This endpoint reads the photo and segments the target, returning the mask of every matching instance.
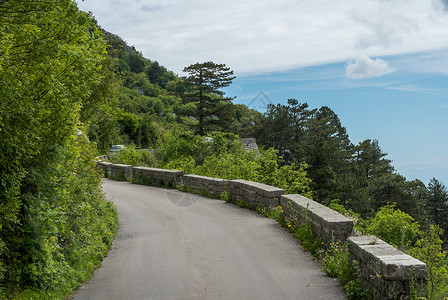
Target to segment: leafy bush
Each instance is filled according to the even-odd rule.
[[[96,152],[85,142],[72,140],[64,147],[59,147],[53,151],[53,159],[41,162],[29,170],[22,184],[24,188],[21,198],[23,204],[22,213],[22,229],[9,240],[6,254],[10,261],[3,260],[8,280],[2,282],[2,294],[7,298],[15,295],[19,298],[23,298],[27,295],[40,294],[50,295],[50,298],[62,298],[83,282],[89,279],[94,269],[99,266],[102,259],[106,255],[116,233],[118,222],[117,214],[111,202],[106,201],[100,189],[101,177],[93,161]]]
[[[210,156],[216,153],[221,153],[225,152],[228,145],[222,142],[225,134],[223,133],[214,133],[211,137],[211,139],[206,139],[200,136],[194,135],[192,131],[187,130],[181,126],[176,126],[170,130],[165,132],[156,154],[157,162],[160,167],[164,166],[170,162],[175,161],[183,157],[192,157],[197,165],[201,165],[206,157]],[[231,138],[229,138],[229,143],[231,142]]]
[[[271,218],[277,220],[281,225],[286,227],[287,225],[287,223],[285,219],[283,214],[283,210],[281,206],[279,205],[276,207],[266,208],[261,203],[257,209],[257,213],[258,212],[269,218]]]
[[[428,275],[428,293],[429,299],[441,299],[448,296],[448,260],[447,253],[442,249],[443,243],[440,236],[444,234],[442,229],[435,225],[431,225],[427,231],[421,231],[414,247],[413,247],[407,252],[412,256],[422,261],[427,265]]]
[[[416,238],[419,231],[419,224],[409,215],[396,208],[394,204],[392,204],[380,208],[375,217],[371,219],[367,229],[370,233],[382,239],[386,242],[396,247],[404,249],[404,250],[410,247],[412,243]]]
[[[142,150],[136,149],[134,145],[129,145],[124,149],[120,151],[114,153],[108,156],[110,161],[110,162],[118,164],[123,164],[135,166],[155,166],[155,159],[153,154],[146,150]]]

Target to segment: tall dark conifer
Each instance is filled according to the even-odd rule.
[[[338,174],[342,174],[348,171],[348,163],[352,156],[353,146],[350,141],[345,128],[341,124],[338,116],[329,107],[323,106],[306,122],[307,129],[304,144],[305,160],[309,165],[307,170],[309,175],[313,182],[317,200],[323,202],[327,202],[335,197],[336,181]]]
[[[220,89],[230,85],[234,78],[232,70],[223,64],[218,64],[211,62],[206,62],[202,63],[197,63],[187,67],[182,70],[190,75],[184,77],[184,81],[187,91],[184,96],[185,102],[194,102],[196,105],[196,109],[192,115],[197,121],[196,129],[198,134],[204,136],[207,131],[216,130],[227,131],[233,120],[233,108],[232,101],[235,97],[224,97],[224,92]]]
[[[441,228],[445,230],[445,241],[448,240],[447,235],[448,237],[448,192],[444,184],[439,181],[435,178],[432,178],[428,186],[429,196],[425,206],[430,222],[433,224],[439,225]]]

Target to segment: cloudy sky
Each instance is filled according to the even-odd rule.
[[[288,98],[295,98],[313,107],[328,106],[337,113],[354,143],[367,139],[378,139],[383,151],[388,153],[398,172],[411,180],[417,177],[427,184],[430,178],[436,177],[448,186],[448,0],[275,0],[224,0],[76,0],[82,10],[91,11],[102,27],[118,35],[142,52],[145,57],[155,60],[181,76],[184,67],[196,62],[211,61],[225,64],[234,70],[237,78],[227,92],[231,96],[237,96],[236,102],[247,104],[262,111],[266,103],[286,103]]]

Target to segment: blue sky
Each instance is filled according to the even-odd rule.
[[[253,99],[262,92],[272,103],[286,103],[287,99],[294,98],[313,107],[328,106],[337,113],[355,144],[365,139],[377,139],[381,147],[398,171],[409,180],[417,178],[426,183],[434,176],[448,186],[448,0],[279,0],[275,1],[259,0],[77,0],[80,8],[93,14],[103,28],[118,35],[142,52],[145,57],[155,60],[181,76],[183,67],[197,62],[212,61],[225,64],[234,70],[237,77],[227,92],[229,96],[237,96],[236,102],[254,106],[263,111],[263,101]]]
[[[379,78],[358,80],[348,79],[345,75],[346,63],[332,64],[267,74],[238,77],[227,91],[227,95],[237,95],[236,103],[245,104],[262,112],[268,102],[286,104],[287,99],[294,98],[302,102],[306,102],[313,108],[328,106],[337,113],[342,123],[346,127],[352,142],[356,144],[366,139],[377,139],[384,153],[388,153],[387,158],[391,159],[398,172],[410,180],[417,178],[427,184],[431,178],[435,177],[443,182],[448,184],[448,86],[447,76],[435,74],[402,74],[398,71]],[[402,57],[390,57],[391,62]]]

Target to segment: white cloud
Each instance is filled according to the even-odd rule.
[[[405,41],[407,36],[411,36],[417,33],[420,27],[418,20],[410,16],[404,15],[399,12],[391,10],[386,10],[383,6],[374,13],[370,12],[354,13],[354,19],[362,25],[362,29],[355,40],[355,47],[359,49],[364,49],[372,47],[376,47],[380,49],[384,48],[388,48],[392,46],[401,45]]]
[[[276,0],[234,0],[220,1],[198,0],[76,0],[81,9],[92,11],[101,26],[118,35],[141,51],[146,57],[155,60],[178,73],[187,65],[200,61],[211,60],[226,64],[238,73],[255,73],[277,71],[344,61],[363,54],[375,57],[425,51],[438,48],[446,50],[448,43],[448,19],[442,0],[380,0],[342,0],[338,1],[324,0]]]
[[[405,161],[396,164],[398,167],[402,168],[406,168],[418,170],[435,169],[444,169],[448,168],[448,156],[443,157],[421,158],[417,160]]]
[[[421,88],[413,86],[404,85],[401,85],[397,86],[389,86],[385,87],[386,89],[400,91],[404,92],[417,93],[424,93],[424,92]]]
[[[357,58],[354,62],[349,63],[346,67],[346,77],[353,79],[361,79],[366,78],[379,77],[390,73],[395,72],[395,69],[390,67],[387,62],[383,60],[378,58],[376,59],[372,59],[367,56],[362,56]]]

